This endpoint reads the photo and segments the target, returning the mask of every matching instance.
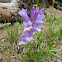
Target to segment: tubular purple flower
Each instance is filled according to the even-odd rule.
[[[41,30],[42,24],[35,21],[33,23],[33,30],[34,32],[39,31],[39,32],[43,30]]]
[[[33,36],[33,32],[26,31],[26,35],[30,37],[31,36],[32,37]]]
[[[29,41],[34,40],[33,36],[33,32],[26,31],[27,39],[26,37],[27,41]]]
[[[19,37],[22,39],[26,38],[26,34],[23,34]]]
[[[39,27],[37,28],[41,28],[42,24],[35,21],[34,21],[32,25],[33,25],[34,28]]]
[[[27,37],[27,41],[31,41],[35,39],[32,37]]]
[[[24,45],[28,43],[28,41],[34,40],[33,36],[33,32],[29,32],[27,31],[26,33],[21,35],[20,38],[21,38],[21,42],[19,42],[19,45]]]
[[[24,31],[30,31],[33,27],[32,26],[32,22],[30,21],[26,22],[25,20],[23,23],[24,27]]]
[[[28,41],[34,40],[33,37],[33,32],[31,32],[27,31],[26,33],[21,35],[20,38],[23,39],[27,40]]]
[[[27,9],[23,9],[19,11],[18,14],[23,17],[26,21],[29,21],[30,20],[27,14]]]
[[[35,19],[37,19],[37,17],[39,14],[42,15],[44,11],[44,8],[40,9],[40,10],[36,15]]]
[[[39,14],[42,15],[44,11],[44,8],[40,9],[40,10],[37,15]]]
[[[45,16],[46,15],[42,15],[38,14],[37,17],[37,19],[35,21],[39,23],[45,23],[46,21],[47,20],[43,21],[42,21]]]
[[[30,15],[31,21],[33,19],[36,12],[35,7],[32,7]]]

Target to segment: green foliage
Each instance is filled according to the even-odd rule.
[[[0,53],[1,51],[2,44],[0,40],[0,42]]]
[[[25,56],[24,55],[20,53],[20,55],[25,62],[27,60]]]
[[[18,32],[19,28],[18,30],[19,25],[14,29],[13,30],[12,25],[10,29],[8,24],[6,27],[3,27],[6,29],[8,36],[8,41],[7,39],[8,43],[7,41],[5,47],[1,42],[0,45],[1,43],[1,48],[3,48],[3,53],[6,57],[7,55],[9,59],[10,59],[11,54],[14,48],[15,43],[17,43],[18,37]],[[9,53],[6,53],[5,48],[7,48],[7,52]],[[9,51],[8,49],[9,47]]]
[[[56,57],[54,58],[62,57],[60,55],[56,54],[55,54],[52,52],[58,53],[58,49],[54,48],[50,49],[49,52],[51,57]]]
[[[17,40],[18,32],[18,27],[19,27],[18,25],[14,31],[12,27],[11,26],[11,30],[7,27],[5,27],[6,30],[8,34],[8,41],[12,44]]]
[[[57,25],[62,25],[62,17],[59,17],[56,21],[55,25],[56,24]]]
[[[13,48],[9,47],[9,52],[8,50],[9,54],[8,57],[10,58]]]
[[[51,58],[54,57],[54,58],[57,58],[62,56],[59,55],[58,49],[56,48],[57,46],[56,45],[59,45],[58,42],[55,41],[56,34],[58,36],[56,32],[53,31],[51,28],[51,27],[49,27],[49,32],[47,33],[40,32],[41,33],[37,32],[37,34],[36,34],[37,37],[36,37],[36,40],[37,42],[33,41],[32,45],[31,43],[24,45],[25,50],[27,53],[26,53],[26,56],[23,55],[24,56],[24,58],[22,58],[24,60],[24,58],[26,59],[26,62],[31,62],[32,59],[32,62],[36,61],[35,62],[39,62],[40,60],[42,62],[46,61],[46,62],[48,62],[49,59],[51,61]],[[44,37],[46,35],[49,33],[50,34],[50,38],[47,38],[47,39]],[[30,48],[30,50],[27,51],[27,48]],[[45,42],[45,39],[46,39],[47,43]],[[42,37],[44,37],[44,39]],[[47,58],[48,56],[49,58]],[[40,40],[42,40],[40,41]],[[58,39],[57,39],[58,40]],[[54,45],[55,45],[55,46]]]
[[[62,29],[60,25],[59,31],[58,40],[61,41],[62,39]]]

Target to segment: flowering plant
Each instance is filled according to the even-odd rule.
[[[21,42],[19,42],[19,45],[24,45],[28,43],[29,41],[34,40],[33,36],[33,32],[37,32],[38,30],[38,32],[43,31],[45,30],[41,30],[42,24],[40,23],[43,23],[47,20],[43,21],[42,21],[45,16],[44,14],[43,16],[44,8],[42,8],[39,12],[39,7],[37,6],[33,6],[35,7],[32,7],[30,15],[30,19],[29,16],[27,14],[27,9],[23,9],[18,12],[18,14],[24,18],[26,20],[23,22],[25,34],[22,34],[20,38],[21,38]]]
[[[60,31],[58,32],[59,31],[56,32],[54,31],[55,25],[54,26],[53,25],[53,23],[56,24],[54,22],[55,19],[53,18],[52,20],[50,15],[50,19],[49,17],[46,17],[46,20],[45,19],[44,21],[45,15],[42,13],[44,12],[44,8],[40,9],[40,10],[39,12],[39,7],[36,5],[34,5],[31,10],[30,14],[30,18],[27,14],[27,9],[23,9],[18,12],[19,15],[23,17],[25,21],[23,21],[24,28],[23,32],[24,31],[26,32],[20,36],[21,40],[21,42],[19,42],[19,45],[23,45],[22,48],[23,46],[23,51],[21,54],[19,50],[18,49],[18,53],[20,53],[21,57],[23,60],[23,61],[28,62],[50,62],[54,60],[55,59],[52,60],[53,57],[58,58],[58,57],[61,58],[61,56],[57,53],[59,53],[57,48],[56,48],[59,44],[59,40],[61,40],[61,36],[62,32],[61,34],[61,28],[59,29]],[[46,30],[48,31],[46,32],[40,28],[42,28],[42,23],[43,23],[47,20],[48,21],[50,21],[49,25],[46,27],[48,27],[50,28]],[[35,35],[35,40],[34,40],[33,36],[34,38],[33,33],[36,32],[35,34],[36,36]],[[12,41],[14,37],[12,36],[8,37],[10,38],[11,37],[10,41],[12,38]],[[18,30],[16,30],[17,32],[14,33],[16,34],[18,31]],[[13,36],[13,33],[11,30],[12,34]],[[43,33],[41,32],[39,31],[43,31]],[[48,16],[47,13],[46,16]],[[52,26],[54,27],[52,29]],[[32,41],[34,42],[29,42]],[[10,51],[11,53],[11,48]]]

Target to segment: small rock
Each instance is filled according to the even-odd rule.
[[[57,20],[56,16],[55,19],[56,20]]]
[[[61,60],[57,60],[57,62],[62,62]]]
[[[2,28],[2,25],[4,24],[0,23],[0,28]]]
[[[14,24],[13,22],[13,26],[17,26],[21,24],[19,22],[15,22]]]
[[[0,29],[0,35],[2,33]]]
[[[60,42],[60,45],[62,45],[62,39]]]
[[[1,42],[5,42],[5,39],[2,39]]]
[[[5,24],[1,23],[0,24],[0,28],[11,25],[11,23],[3,23]]]
[[[12,24],[10,23],[4,23],[2,26],[2,27],[9,26]]]
[[[1,14],[0,16],[1,18]]]

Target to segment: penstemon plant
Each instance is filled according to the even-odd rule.
[[[39,12],[39,7],[36,5],[34,5],[31,10],[30,17],[28,17],[27,13],[27,9],[23,9],[18,12],[19,15],[23,17],[25,21],[23,22],[24,28],[23,32],[24,31],[26,32],[20,36],[21,42],[19,42],[19,45],[22,45],[24,47],[24,51],[25,55],[20,53],[20,54],[22,58],[25,62],[52,62],[52,58],[55,57],[56,58],[57,57],[61,57],[57,54],[54,53],[58,53],[58,50],[53,46],[55,45],[54,42],[55,39],[53,38],[56,34],[56,32],[54,32],[50,27],[49,34],[50,35],[47,36],[48,38],[47,39],[44,37],[46,37],[46,34],[48,34],[48,33],[44,32],[45,31],[41,29],[42,27],[42,23],[45,23],[47,21],[43,18],[45,18],[45,15],[43,15],[44,9],[43,7]],[[47,40],[45,42],[45,38]],[[43,37],[41,37],[42,34]],[[34,36],[35,38],[36,39],[33,38]]]
[[[44,8],[39,11],[39,7],[36,5],[33,6],[35,7],[32,7],[30,15],[30,19],[27,14],[27,9],[23,9],[18,12],[18,14],[22,16],[25,20],[23,23],[24,27],[25,34],[22,34],[20,38],[21,38],[22,41],[18,43],[20,44],[18,45],[24,45],[28,43],[29,41],[34,40],[33,36],[33,32],[39,31],[37,32],[43,31],[42,29],[41,31],[42,24],[40,23],[43,23],[47,20],[43,21],[42,21],[45,16],[44,14],[43,16]]]

